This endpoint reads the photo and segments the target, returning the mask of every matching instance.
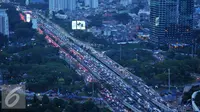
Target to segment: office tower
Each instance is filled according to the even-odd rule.
[[[49,8],[50,12],[55,11],[56,12],[60,10],[66,10],[67,9],[71,11],[76,9],[76,0],[49,0]]]
[[[4,34],[5,35],[9,36],[9,24],[8,17],[6,11],[7,10],[1,9],[0,10],[0,33]]]
[[[193,3],[195,3],[191,0],[151,0],[150,8],[151,8],[150,20],[151,22],[151,41],[152,41],[159,44],[165,44],[182,43],[186,43],[190,44],[192,40],[193,17],[193,7],[194,9]]]
[[[85,0],[84,3],[85,1],[85,6],[89,6],[91,8],[97,8],[99,4],[99,0]]]
[[[179,2],[179,23],[181,26],[181,30],[182,30],[181,32],[183,37],[180,38],[188,39],[187,40],[191,39],[192,35],[193,27],[193,21],[194,5],[194,0],[179,0],[180,4]]]

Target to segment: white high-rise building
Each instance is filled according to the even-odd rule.
[[[56,12],[60,10],[65,10],[66,9],[71,10],[71,11],[76,9],[76,0],[49,0],[49,8],[50,12],[55,11]]]
[[[99,0],[85,0],[84,3],[85,1],[85,6],[88,6],[92,8],[97,8],[99,5]]]
[[[9,36],[9,23],[8,16],[6,12],[6,10],[2,9],[0,9],[0,33],[4,34],[5,35]]]

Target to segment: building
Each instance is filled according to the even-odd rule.
[[[193,29],[193,22],[194,6],[194,0],[179,0],[179,10],[178,15],[179,13],[179,19],[178,24],[180,25],[179,28],[180,33],[181,37],[179,38],[184,39],[180,41],[184,41],[183,42],[185,41],[183,40],[191,42],[191,40],[193,41],[192,35]]]
[[[85,6],[86,6],[90,7],[91,5],[91,0],[84,0],[84,2]]]
[[[67,9],[71,11],[76,10],[77,3],[76,0],[64,0],[67,1]]]
[[[49,8],[50,12],[54,12],[52,11],[56,12],[60,10],[68,9],[67,8],[67,0],[49,0]]]
[[[198,26],[197,24],[198,28],[200,28],[200,19],[198,22]]]
[[[190,44],[192,42],[193,20],[193,15],[194,1],[192,0],[151,0],[150,8],[151,8],[150,20],[151,24],[151,41],[160,44],[167,44],[182,43],[186,43]]]
[[[150,22],[150,19],[149,21],[150,17],[150,12],[145,10],[139,10],[138,15],[140,19],[140,22]]]
[[[38,27],[38,20],[35,18],[33,18],[32,21],[32,27],[33,29],[37,29]]]
[[[25,3],[27,6],[30,4],[30,0],[26,0]]]
[[[0,33],[4,34],[5,35],[9,36],[9,23],[8,16],[6,12],[6,10],[2,9],[0,9]]]
[[[54,12],[52,11],[56,12],[60,10],[70,10],[71,11],[76,9],[76,0],[49,0],[49,8],[50,12]]]
[[[91,8],[97,8],[99,5],[99,0],[84,0],[85,6],[87,6]]]
[[[120,0],[120,4],[124,6],[126,6],[132,4],[132,0]]]
[[[0,0],[0,3],[9,3],[11,1],[9,0]]]

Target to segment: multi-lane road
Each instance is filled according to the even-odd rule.
[[[108,57],[100,53],[95,50],[88,44],[80,41],[74,38],[57,25],[53,23],[49,20],[45,18],[39,13],[35,13],[34,15],[37,15],[39,26],[39,28],[43,30],[48,36],[46,38],[49,42],[54,44],[55,47],[60,47],[60,52],[65,55],[66,59],[67,59],[69,64],[76,62],[79,66],[78,72],[91,77],[103,84],[107,84],[112,87],[112,91],[110,91],[104,87],[100,92],[101,95],[111,108],[115,111],[123,112],[127,110],[128,108],[133,111],[138,112],[159,112],[166,111],[171,112],[176,111],[169,108],[165,102],[162,99],[153,89],[149,87],[144,83],[142,79],[132,74],[124,68],[112,60]],[[127,83],[124,79],[128,79],[132,83]]]

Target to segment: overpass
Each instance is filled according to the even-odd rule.
[[[195,99],[198,93],[200,93],[200,90],[195,92],[192,94],[192,101],[191,99],[192,103],[192,107],[194,111],[195,112],[200,112],[199,108],[198,107],[195,102]]]

